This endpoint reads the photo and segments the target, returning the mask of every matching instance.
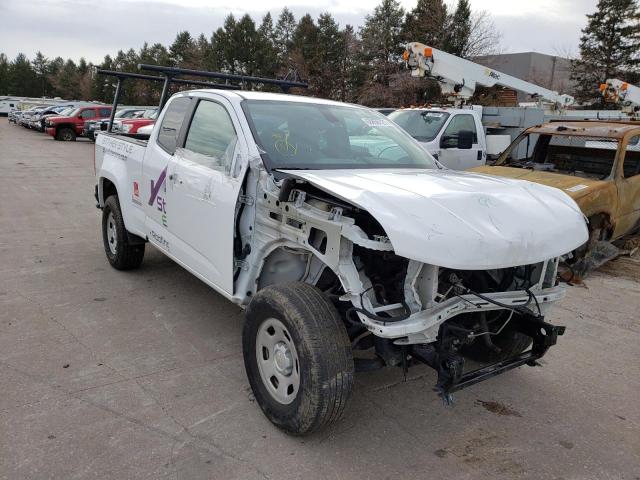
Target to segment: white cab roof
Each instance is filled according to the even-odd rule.
[[[294,102],[322,104],[341,106],[348,105],[364,108],[368,108],[360,105],[350,104],[319,98],[299,95],[265,92],[242,90],[229,90],[207,89],[196,89],[198,90],[184,91],[179,93],[213,93],[224,96],[254,100],[261,100]]]

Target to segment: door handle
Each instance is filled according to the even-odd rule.
[[[176,182],[181,183],[183,182],[180,179],[178,174],[176,173],[171,173],[168,178],[171,181],[175,184]]]

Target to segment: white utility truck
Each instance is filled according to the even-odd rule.
[[[629,111],[593,110],[571,110],[574,98],[486,67],[418,42],[410,42],[402,56],[413,77],[437,80],[443,94],[447,96],[452,106],[429,106],[399,109],[390,114],[389,118],[406,130],[446,167],[458,170],[463,170],[484,165],[487,159],[496,158],[527,128],[553,120],[630,119]],[[467,105],[478,85],[485,87],[500,86],[529,95],[535,103],[517,107],[506,107]],[[618,80],[611,80],[600,89],[623,105],[640,100],[639,89]]]
[[[204,89],[175,93],[162,110],[148,140],[98,131],[95,159],[97,205],[102,211],[102,232],[107,259],[114,268],[124,270],[140,267],[148,242],[231,301],[247,309],[242,338],[246,373],[258,404],[272,423],[294,434],[308,434],[340,418],[354,383],[354,371],[396,366],[405,369],[419,361],[437,370],[437,389],[447,402],[451,393],[522,365],[534,365],[565,330],[544,320],[551,306],[565,295],[565,287],[556,280],[558,260],[588,240],[585,221],[575,202],[559,190],[532,183],[442,169],[413,138],[383,115],[371,109],[316,98],[251,91]],[[481,363],[479,368],[465,370],[465,357]]]
[[[487,159],[487,140],[479,111],[475,108],[435,107],[397,109],[387,117],[400,126],[422,145],[431,155],[448,168],[456,170],[463,170],[484,165]],[[507,140],[504,148],[511,143]]]

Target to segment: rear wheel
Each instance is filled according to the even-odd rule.
[[[342,415],[353,387],[354,365],[349,339],[343,323],[337,311],[329,299],[316,288],[305,283],[288,283],[265,288],[254,297],[247,310],[243,334],[243,350],[246,372],[256,400],[269,420],[280,428],[290,433],[304,435],[318,430],[338,420]]]
[[[64,128],[60,128],[56,133],[56,139],[63,141],[75,141],[76,139],[76,134],[74,130],[70,128],[66,127]]]
[[[131,243],[130,236],[125,228],[117,195],[111,195],[106,200],[103,210],[102,225],[103,241],[106,255],[109,262],[113,267],[119,270],[128,270],[138,268],[142,262],[144,255],[145,245],[141,238],[139,242]]]

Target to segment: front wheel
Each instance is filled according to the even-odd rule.
[[[76,139],[76,134],[74,130],[70,128],[62,128],[57,131],[56,135],[56,139],[63,141],[75,141]]]
[[[128,232],[126,231],[117,195],[112,195],[107,198],[103,209],[102,224],[103,241],[106,255],[109,262],[113,267],[119,270],[128,270],[138,268],[143,260],[145,249],[145,245],[141,238],[139,242],[131,243]]]
[[[247,375],[256,400],[269,420],[278,427],[290,433],[300,435],[309,434],[337,421],[342,415],[353,387],[354,375],[354,364],[349,339],[344,325],[337,311],[329,299],[316,288],[307,284],[297,282],[270,286],[260,291],[252,300],[247,309],[243,335],[243,354]]]

